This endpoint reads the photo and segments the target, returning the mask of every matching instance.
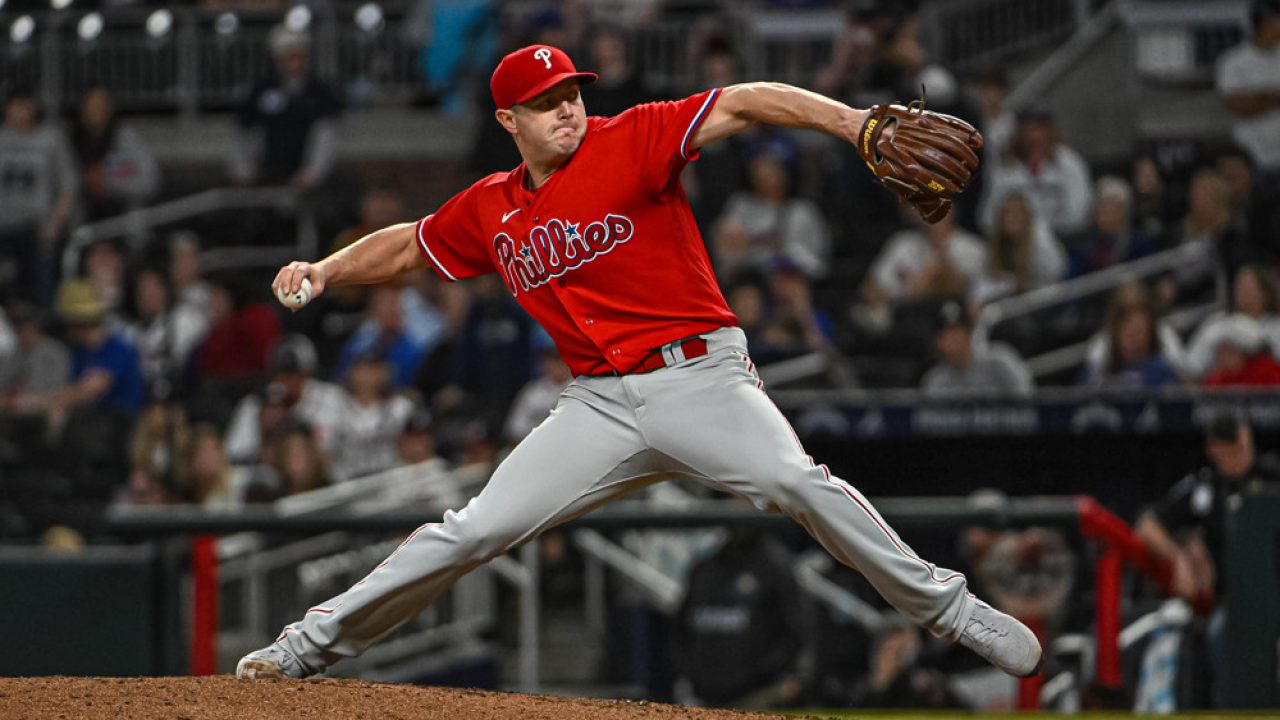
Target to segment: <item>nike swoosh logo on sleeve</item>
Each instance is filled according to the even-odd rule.
[[[517,208],[503,214],[501,218],[501,222],[504,223],[512,216],[522,210],[522,208]]]

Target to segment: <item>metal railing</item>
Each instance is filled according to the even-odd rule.
[[[72,233],[63,251],[61,263],[64,277],[77,277],[82,252],[90,245],[103,239],[123,239],[134,253],[141,251],[146,244],[154,240],[157,228],[216,213],[237,210],[271,210],[291,213],[297,221],[297,234],[294,245],[222,247],[207,249],[202,254],[202,267],[208,272],[228,269],[272,267],[297,257],[314,257],[318,249],[318,236],[314,211],[294,189],[286,187],[265,187],[261,188],[220,188],[209,190],[77,227]]]
[[[953,70],[964,71],[996,65],[1016,55],[1038,49],[1048,49],[1055,43],[1067,37],[1089,17],[1095,4],[1089,0],[947,0],[923,5],[921,19],[922,32],[935,61]]]
[[[1074,530],[1103,549],[1095,564],[1096,610],[1096,680],[1105,688],[1118,691],[1123,683],[1119,642],[1123,571],[1126,564],[1148,576],[1165,588],[1170,587],[1171,569],[1148,551],[1124,522],[1089,497],[1050,497],[1005,499],[998,502],[960,497],[956,498],[901,498],[876,501],[882,516],[900,530],[977,525],[1000,528],[1036,525]],[[321,527],[328,532],[353,529],[408,530],[423,523],[422,517],[403,512],[393,515],[353,515],[349,513],[311,513],[298,517],[282,517],[274,513],[250,512],[234,515],[147,507],[119,509],[107,516],[104,529],[114,535],[163,537],[174,534],[261,531],[306,533]],[[794,521],[782,514],[768,514],[737,504],[711,500],[696,503],[679,512],[645,507],[645,503],[624,500],[566,523],[566,529],[589,528],[603,529],[697,527],[724,525],[791,527]],[[523,607],[521,623],[531,613],[536,628],[537,544],[530,542],[520,550],[520,561],[534,581],[533,603]],[[521,633],[521,656],[537,657],[536,632],[531,636]],[[536,675],[537,666],[527,668]]]
[[[112,90],[118,107],[125,111],[176,111],[186,115],[234,109],[272,65],[267,43],[271,27],[281,21],[283,13],[230,14],[191,7],[168,7],[171,29],[156,38],[147,33],[152,11],[126,7],[105,10],[100,35],[82,40],[78,28],[90,12],[71,9],[30,14],[0,13],[0,76],[28,81],[37,88],[46,108],[68,109],[91,83],[104,84]],[[840,10],[778,11],[743,4],[726,7],[723,15],[708,15],[705,22],[658,21],[629,29],[631,57],[654,90],[666,93],[685,92],[699,83],[698,50],[710,28],[733,39],[745,80],[768,79],[809,86],[817,69],[826,62],[846,20]],[[423,71],[423,44],[409,14],[390,6],[377,25],[353,22],[356,3],[314,6],[310,27],[314,68],[353,106],[401,105],[428,92]],[[1090,0],[950,0],[924,4],[922,16],[925,40],[935,61],[962,71],[1056,42],[1077,28],[1095,4]],[[11,31],[18,21],[30,24],[26,34]]]
[[[124,111],[176,110],[189,115],[202,111],[231,109],[243,102],[253,84],[266,74],[272,62],[267,42],[271,28],[281,21],[281,14],[249,14],[237,16],[189,7],[174,7],[155,11],[169,13],[171,30],[156,38],[147,32],[154,16],[133,7],[106,10],[99,35],[85,40],[77,29],[91,13],[68,10],[26,15],[6,13],[0,21],[0,76],[34,84],[48,109],[67,109],[90,84],[103,84],[112,90],[117,106]],[[420,48],[407,32],[404,16],[389,15],[379,26],[363,29],[350,21],[347,8],[318,10],[310,26],[315,68],[355,104],[404,103],[425,87],[418,68]],[[26,36],[11,30],[16,23],[28,23],[31,30]]]
[[[241,610],[240,623],[224,622],[221,633],[250,648],[269,643],[279,630],[268,608],[280,599],[269,593],[270,577],[293,575],[299,587],[298,596],[321,600],[370,571],[399,545],[401,538],[363,545],[349,532],[330,532],[264,550],[261,536],[253,533],[231,535],[218,540],[219,580],[223,593],[237,593]],[[342,666],[341,674],[370,674],[380,668],[418,658],[428,649],[441,656],[467,655],[493,627],[497,617],[493,586],[495,578],[512,586],[520,597],[518,683],[522,689],[535,690],[538,686],[539,645],[538,562],[535,545],[519,550],[519,561],[505,555],[494,559],[482,570],[463,577],[432,606],[392,638]],[[295,518],[338,510],[374,513],[424,504],[424,513],[440,512],[440,499],[460,500],[485,482],[490,472],[486,466],[473,466],[451,471],[438,464],[400,468],[277,500],[271,507],[278,518]],[[298,603],[296,595],[284,610],[300,616],[311,603]]]
[[[974,343],[981,345],[988,343],[993,329],[999,323],[1112,290],[1124,284],[1174,270],[1187,264],[1205,261],[1211,249],[1205,242],[1195,242],[1101,270],[991,303],[981,310],[974,327]],[[1027,361],[1034,373],[1039,376],[1070,368],[1084,359],[1087,342],[1054,350]],[[1172,317],[1180,330],[1190,327],[1221,306],[1220,301],[1211,304],[1185,309]]]
[[[1143,78],[1151,81],[1208,83],[1212,81],[1214,67],[1221,53],[1245,40],[1249,22],[1249,0],[1215,0],[1215,2],[1129,0],[1120,5],[1121,17],[1136,40],[1136,69]]]

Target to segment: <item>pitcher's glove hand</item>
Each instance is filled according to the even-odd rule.
[[[954,116],[924,110],[925,99],[911,102],[908,106],[877,104],[871,108],[859,136],[858,152],[882,185],[895,195],[899,202],[910,203],[928,223],[936,223],[946,215],[954,198],[967,186],[979,164],[978,153],[984,145],[981,135],[973,126]],[[894,132],[885,134],[891,126]]]

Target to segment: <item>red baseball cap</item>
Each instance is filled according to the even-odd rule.
[[[556,47],[545,45],[534,45],[519,49],[505,56],[493,72],[490,83],[492,96],[497,107],[501,109],[509,109],[514,105],[530,100],[558,83],[568,79],[577,79],[584,83],[595,81],[598,76],[593,73],[577,71],[573,63],[566,53]]]

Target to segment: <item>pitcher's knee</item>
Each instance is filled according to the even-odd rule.
[[[778,463],[769,474],[762,474],[757,482],[758,487],[777,505],[784,509],[804,505],[815,482],[822,482],[821,469],[810,467],[801,467],[797,465]]]
[[[496,528],[482,522],[458,523],[455,534],[455,551],[458,564],[482,563],[506,551],[515,542],[516,537],[513,533]]]

